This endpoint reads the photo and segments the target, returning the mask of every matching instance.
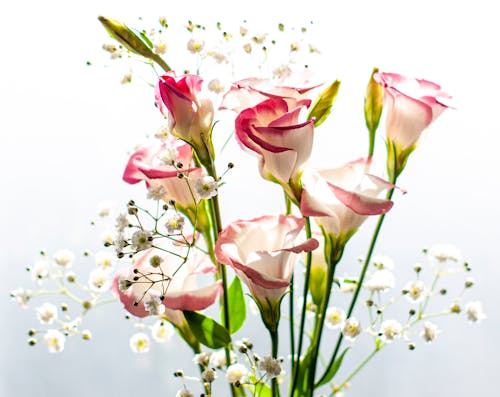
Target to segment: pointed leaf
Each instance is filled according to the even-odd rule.
[[[211,318],[203,315],[197,312],[183,311],[191,330],[200,343],[210,348],[217,349],[227,346],[231,340],[229,333],[224,327]]]
[[[323,123],[331,112],[333,104],[337,96],[339,90],[340,82],[341,81],[337,80],[330,85],[319,95],[311,109],[308,116],[308,119],[315,117],[314,126],[317,127]]]
[[[241,282],[238,277],[234,277],[232,282],[227,291],[229,303],[230,329],[230,333],[233,334],[239,330],[243,325],[245,321],[246,317],[246,305],[243,291]],[[221,319],[223,316],[223,311],[221,306]]]
[[[318,387],[327,383],[333,378],[340,368],[345,355],[349,349],[349,347],[347,347],[335,361],[328,371],[325,374],[315,387]]]

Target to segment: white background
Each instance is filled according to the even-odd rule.
[[[96,245],[89,223],[98,202],[106,198],[124,202],[130,198],[145,199],[144,190],[120,182],[127,151],[146,134],[155,132],[161,120],[153,104],[152,94],[142,84],[120,87],[117,69],[85,65],[86,60],[103,59],[101,45],[110,41],[96,18],[100,14],[134,24],[140,15],[153,21],[161,14],[182,22],[188,19],[206,24],[221,20],[297,24],[314,19],[318,46],[323,51],[324,69],[331,79],[342,79],[342,90],[331,123],[317,131],[314,163],[334,165],[364,154],[366,146],[362,115],[362,98],[366,81],[373,66],[438,82],[456,98],[456,110],[446,112],[433,127],[411,158],[399,184],[410,193],[399,198],[383,230],[378,251],[394,256],[403,281],[422,247],[445,241],[459,246],[473,267],[478,287],[469,297],[482,300],[489,319],[478,326],[469,326],[463,317],[450,317],[438,323],[444,331],[434,345],[422,345],[413,353],[402,343],[397,343],[373,361],[352,386],[349,396],[446,396],[495,395],[499,353],[498,336],[500,321],[498,302],[499,182],[497,156],[499,145],[499,79],[498,38],[500,34],[494,2],[436,1],[281,2],[257,1],[242,3],[222,1],[201,2],[145,1],[141,3],[125,1],[41,2],[32,1],[4,2],[0,7],[0,84],[1,184],[0,206],[2,222],[0,260],[1,272],[0,397],[137,395],[142,392],[173,395],[179,386],[170,373],[179,367],[193,371],[188,351],[175,341],[165,347],[156,345],[149,356],[136,357],[128,348],[128,339],[133,331],[117,305],[91,313],[88,320],[95,337],[91,343],[70,339],[62,355],[49,355],[43,346],[26,347],[26,330],[35,324],[34,312],[20,310],[8,297],[8,291],[30,282],[23,268],[35,260],[40,247],[52,251],[64,246],[77,252]],[[255,160],[233,148],[238,165],[221,197],[225,220],[254,216],[280,208],[280,190],[258,180]],[[372,224],[368,222],[352,243],[341,272],[349,272],[355,257],[364,253]],[[352,356],[351,366],[362,357],[361,345]],[[382,136],[377,142],[383,154]]]

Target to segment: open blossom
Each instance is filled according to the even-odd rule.
[[[111,282],[111,276],[110,269],[106,269],[98,267],[91,271],[89,278],[89,286],[92,291],[99,292],[103,292],[109,289]]]
[[[57,308],[56,306],[50,303],[44,303],[43,305],[37,308],[36,307],[37,317],[41,324],[51,324],[56,320],[57,320],[58,315]]]
[[[145,181],[146,185],[150,191],[154,188],[162,187],[167,195],[161,197],[166,201],[173,200],[183,207],[194,206],[194,201],[192,191],[194,191],[194,181],[201,176],[202,172],[200,168],[192,167],[193,159],[193,155],[191,147],[187,144],[175,138],[171,138],[162,143],[140,148],[133,153],[129,160],[124,173],[123,178],[125,182],[132,184]],[[183,178],[178,177],[180,170],[173,165],[180,162],[183,166],[182,170]],[[170,161],[170,163],[162,161],[165,153],[167,153]],[[171,152],[175,152],[174,156]]]
[[[41,280],[48,277],[49,273],[50,264],[49,262],[45,260],[40,260],[42,261],[37,261],[31,268],[30,266],[30,271],[32,280],[35,281],[41,282]]]
[[[387,115],[386,122],[387,139],[398,147],[403,150],[410,148],[416,144],[422,132],[448,108],[447,103],[451,97],[447,94],[443,92],[438,84],[426,80],[409,78],[395,73],[377,73],[374,77],[377,82],[383,86],[384,90],[384,107]]]
[[[480,301],[471,301],[473,302],[468,302],[465,307],[465,312],[468,320],[472,323],[479,322],[487,317],[484,313],[483,311],[482,304]]]
[[[440,331],[438,328],[438,326],[434,324],[429,321],[424,321],[424,326],[420,334],[423,339],[428,343],[432,342],[436,339],[437,335]]]
[[[314,216],[323,231],[332,236],[345,242],[353,235],[369,215],[386,214],[392,207],[392,201],[380,198],[380,194],[389,190],[395,186],[382,179],[366,172],[371,163],[371,159],[360,159],[336,168],[304,172],[302,179],[304,189],[302,195],[300,206],[303,216]]]
[[[217,195],[218,184],[213,177],[209,176],[204,176],[196,180],[195,188],[198,195],[201,199],[208,199]]]
[[[98,251],[95,255],[95,262],[97,267],[104,269],[108,269],[113,268],[116,262],[116,255],[109,251]]]
[[[346,339],[353,341],[362,331],[361,323],[358,319],[354,317],[350,317],[350,318],[346,320],[342,327],[342,333]]]
[[[309,159],[312,149],[314,130],[314,120],[310,119],[303,122],[299,122],[299,116],[304,106],[290,105],[284,98],[276,97],[264,101],[251,108],[243,110],[237,117],[235,121],[236,138],[240,146],[254,153],[259,159],[259,169],[263,178],[286,185],[294,178],[298,178],[304,164]]]
[[[183,229],[185,223],[185,219],[181,214],[177,213],[175,213],[175,214],[168,218],[168,219],[165,225],[169,234],[172,234],[181,233]]]
[[[17,302],[22,308],[27,308],[28,306],[29,300],[31,299],[32,295],[32,291],[23,289],[24,288],[18,288],[10,292],[10,294],[11,298]]]
[[[326,312],[325,323],[327,327],[334,329],[339,327],[343,324],[346,319],[346,314],[344,310],[340,308],[334,307],[328,307],[327,311]]]
[[[45,333],[43,338],[44,342],[47,346],[49,353],[58,353],[63,351],[65,343],[66,338],[63,333],[59,331],[54,329],[50,329]]]
[[[202,273],[212,273],[216,271],[208,256],[196,250],[179,269],[179,262],[171,255],[166,254],[161,249],[151,248],[138,254],[132,269],[122,269],[115,275],[112,286],[113,291],[124,305],[126,310],[137,317],[144,317],[151,314],[144,303],[149,302],[151,298],[158,298],[166,309],[195,311],[205,309],[216,301],[222,292],[222,286],[220,281],[201,287],[196,286],[196,275]],[[150,258],[160,256],[163,260],[153,266]],[[151,304],[148,309],[152,309]]]
[[[444,262],[448,261],[457,262],[461,260],[461,254],[460,250],[456,247],[452,245],[448,244],[438,244],[431,247],[428,251],[428,256],[440,262]]]
[[[394,320],[385,320],[381,325],[380,332],[382,336],[386,342],[390,342],[397,338],[401,336],[403,330],[403,326],[398,321]]]
[[[404,290],[406,293],[406,297],[412,302],[417,303],[421,301],[426,295],[427,293],[427,289],[423,281],[419,280],[414,280],[416,281],[408,282],[405,287]]]
[[[169,322],[162,320],[158,320],[153,326],[151,331],[153,338],[156,342],[163,343],[171,339],[175,332],[174,328]]]
[[[71,266],[75,258],[74,252],[64,249],[63,250],[59,250],[54,253],[54,261],[59,265],[67,268]]]
[[[229,383],[241,382],[244,376],[248,375],[248,369],[242,364],[236,363],[238,364],[233,364],[228,367],[226,371],[226,378]]]
[[[135,333],[130,339],[129,343],[131,348],[134,353],[147,353],[150,349],[150,340],[148,336],[144,333]]]
[[[219,235],[215,249],[215,254],[218,261],[233,268],[238,276],[248,287],[254,298],[263,306],[278,306],[281,298],[289,286],[295,265],[300,253],[314,250],[318,245],[318,241],[314,239],[298,242],[298,237],[305,224],[305,219],[292,216],[264,216],[250,220],[238,220],[228,225]]]
[[[389,289],[394,288],[395,282],[394,274],[391,271],[384,269],[375,271],[365,284],[364,287],[371,291],[384,291]]]
[[[132,236],[132,245],[137,251],[141,251],[150,248],[152,245],[151,235],[148,231],[144,230],[137,230]]]

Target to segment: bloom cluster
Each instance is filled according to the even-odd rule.
[[[391,258],[372,255],[383,221],[394,205],[393,196],[399,189],[396,184],[424,130],[448,108],[449,97],[436,83],[373,70],[368,82],[364,111],[369,140],[368,153],[343,165],[331,163],[317,170],[309,166],[316,131],[328,119],[340,89],[340,81],[325,82],[302,65],[291,61],[269,77],[254,74],[234,79],[226,89],[220,82],[205,81],[201,61],[210,58],[218,64],[232,63],[234,52],[210,47],[196,35],[206,29],[189,21],[187,50],[199,58],[195,73],[173,71],[162,56],[169,54],[168,43],[161,37],[162,31],[136,32],[120,22],[100,17],[100,21],[118,44],[103,47],[115,59],[127,54],[145,59],[158,73],[153,94],[158,110],[164,117],[164,125],[150,142],[135,149],[124,168],[123,179],[127,184],[145,184],[146,194],[153,204],[144,206],[131,199],[113,218],[113,229],[103,235],[105,247],[115,250],[95,253],[97,268],[91,273],[88,285],[78,285],[76,275],[67,271],[75,256],[66,250],[54,254],[53,260],[35,264],[30,270],[37,284],[50,277],[59,287],[50,293],[62,294],[82,305],[83,313],[60,321],[56,306],[46,302],[36,310],[41,324],[60,324],[43,334],[50,351],[62,351],[65,335],[80,333],[87,340],[91,333],[77,329],[86,311],[104,302],[99,295],[109,288],[141,330],[129,339],[132,351],[145,354],[150,348],[149,330],[154,340],[164,343],[177,333],[192,350],[201,376],[187,378],[181,370],[174,374],[184,382],[177,396],[193,396],[185,380],[199,381],[205,395],[215,395],[211,387],[217,378],[227,380],[232,395],[279,396],[285,384],[293,397],[310,397],[321,388],[339,396],[359,370],[377,353],[396,339],[403,339],[413,351],[416,337],[432,343],[440,332],[433,320],[441,315],[464,313],[470,322],[480,322],[485,316],[478,301],[462,303],[464,293],[475,283],[467,278],[461,291],[436,311],[431,298],[450,295],[441,282],[447,275],[471,271],[455,247],[435,246],[425,251],[425,263],[414,265],[414,277],[397,288]],[[284,192],[284,213],[268,214],[223,224],[219,196],[223,191],[224,175],[235,166],[231,162],[221,174],[214,162],[220,153],[213,140],[221,115],[233,117],[235,142],[245,151],[256,158],[258,171],[264,180],[275,184]],[[337,269],[344,264],[344,248],[370,215],[379,219],[358,275],[339,277]],[[235,341],[233,336],[245,325],[246,315],[246,288],[269,336],[272,345],[269,354],[258,355],[249,340]],[[375,349],[344,381],[336,375],[349,349],[344,340],[353,341],[363,334],[373,337]],[[384,110],[386,117],[386,175],[374,166],[374,139]],[[256,49],[268,56],[267,35],[251,35],[246,27],[240,27],[238,48],[251,55]],[[289,361],[280,357],[279,335],[282,328],[283,302],[288,303]],[[49,292],[16,290],[11,296],[24,306],[33,295],[42,295]],[[84,300],[69,292],[67,283],[75,284],[90,297]],[[224,44],[233,43],[233,35],[216,25]],[[407,303],[402,318],[390,313],[406,299]],[[322,343],[330,335],[324,328],[336,329],[334,345]],[[354,312],[364,298],[367,319]],[[336,300],[335,289],[345,293],[347,303]],[[300,46],[296,41],[288,47],[291,55],[299,52]],[[98,211],[101,217],[109,217],[112,211],[104,206]],[[219,305],[220,317],[215,316],[209,308]],[[166,18],[159,18],[162,29],[167,30]],[[153,318],[152,326],[139,319]],[[208,91],[222,95],[214,100]],[[123,265],[115,270],[116,259]],[[308,53],[318,53],[311,45]]]

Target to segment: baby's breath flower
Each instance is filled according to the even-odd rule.
[[[128,73],[124,75],[120,81],[121,84],[124,85],[128,84],[132,82],[132,74]]]
[[[148,231],[142,230],[137,230],[132,236],[132,245],[137,251],[141,251],[149,248],[152,246],[152,242],[150,241],[151,235]]]
[[[391,271],[384,269],[375,271],[369,279],[364,285],[367,289],[374,292],[379,291],[384,291],[393,288],[395,283],[394,275]]]
[[[411,302],[415,302],[416,303],[422,300],[426,294],[426,288],[424,283],[420,280],[415,280],[417,281],[408,282],[403,291],[404,291],[406,296]]]
[[[203,367],[207,367],[211,361],[212,352],[202,352],[200,353],[195,355],[193,359],[193,361],[194,363]]]
[[[204,382],[212,383],[217,377],[217,374],[215,370],[209,368],[205,370],[204,370],[201,375]]]
[[[68,250],[64,249],[56,251],[53,257],[55,262],[59,265],[63,267],[69,268],[72,264],[75,258],[75,257],[74,253]]]
[[[210,176],[204,176],[197,179],[195,185],[195,189],[199,197],[203,199],[208,199],[217,195],[217,191],[218,185],[214,178]]]
[[[217,94],[221,93],[225,91],[225,87],[224,86],[219,79],[215,78],[217,79],[213,79],[209,82],[207,87],[209,91],[211,91]]]
[[[260,370],[265,372],[266,373],[268,378],[271,379],[276,377],[280,375],[282,371],[282,368],[280,363],[277,359],[273,358],[270,356],[266,356],[259,362],[259,366]]]
[[[202,51],[205,45],[204,41],[200,40],[196,40],[192,38],[188,41],[187,46],[188,51],[194,54],[198,53]]]
[[[437,335],[440,331],[438,328],[438,326],[428,321],[424,321],[424,326],[420,334],[420,335],[425,341],[429,343],[434,341],[436,339]]]
[[[218,368],[222,368],[226,366],[226,358],[225,351],[223,350],[219,350],[217,351],[212,353],[210,357],[209,366],[211,367]],[[230,357],[231,363],[235,362],[236,358],[235,354],[231,351],[230,353]]]
[[[342,328],[342,333],[346,339],[353,341],[362,331],[362,329],[360,321],[354,317],[350,317],[352,318],[347,319]]]
[[[144,306],[147,311],[152,315],[160,315],[164,313],[165,311],[165,307],[162,302],[160,298],[151,296],[148,297],[148,298],[144,300]]]
[[[130,339],[129,343],[131,348],[134,353],[146,353],[149,351],[150,347],[150,341],[148,336],[144,333],[135,333]]]
[[[125,229],[130,223],[128,217],[124,214],[122,213],[118,215],[116,219],[116,228],[117,232],[123,232]]]
[[[465,312],[469,322],[473,323],[477,322],[478,323],[482,320],[488,317],[483,313],[482,303],[479,301],[471,301],[473,302],[468,302],[465,307]]]
[[[386,342],[390,342],[394,340],[395,339],[400,337],[403,330],[402,326],[398,321],[394,320],[385,320],[381,325],[380,333],[381,333]]]
[[[240,26],[239,30],[240,34],[242,37],[246,36],[247,32],[248,34],[248,29],[246,27],[242,26]]]
[[[103,244],[107,245],[111,245],[113,244],[115,239],[114,236],[114,232],[111,230],[105,230],[101,233],[100,238]]]
[[[41,324],[51,324],[56,320],[57,320],[58,315],[57,308],[56,306],[50,303],[44,303],[43,305],[37,308],[36,309],[37,317]]]
[[[389,257],[384,255],[378,254],[373,256],[371,261],[375,266],[376,267],[381,270],[382,269],[393,270],[394,268],[394,261]]]
[[[44,260],[40,260],[42,261],[37,261],[30,269],[32,281],[38,281],[48,277],[49,273],[49,269],[50,265],[48,261]]]
[[[273,70],[273,76],[278,79],[284,79],[288,77],[292,74],[292,70],[291,69],[287,64],[283,64]]]
[[[440,245],[435,245],[428,250],[428,255],[432,258],[436,259],[439,262],[451,261],[456,262],[460,261],[461,257],[461,253],[459,249],[453,245],[445,244],[438,244]]]
[[[249,43],[245,43],[243,46],[244,51],[249,54],[252,52],[252,45]]]
[[[174,327],[168,322],[164,320],[159,320],[152,326],[152,334],[153,338],[156,342],[163,343],[169,341],[175,333]]]
[[[154,136],[158,139],[162,141],[166,141],[170,135],[169,131],[167,127],[168,126],[161,126],[156,132]]]
[[[32,296],[32,292],[28,290],[26,290],[22,288],[18,288],[10,292],[10,294],[11,298],[17,302],[22,308],[26,308],[28,307],[28,303],[30,299]]]
[[[340,308],[334,307],[329,307],[326,312],[325,322],[327,327],[334,329],[340,327],[345,320],[346,318],[346,314],[344,310]]]
[[[219,51],[211,51],[207,54],[210,56],[219,64],[224,63],[222,62],[226,63],[228,62],[227,58],[225,54]]]
[[[148,190],[147,197],[148,199],[157,200],[162,200],[166,196],[167,192],[165,188],[161,185],[156,185],[158,186],[151,186]]]
[[[226,378],[229,383],[241,382],[241,381],[245,375],[246,376],[248,372],[247,368],[242,364],[238,363],[237,364],[233,364],[228,367],[226,373]]]
[[[108,251],[98,251],[95,255],[95,262],[97,267],[104,269],[108,269],[113,268],[116,262],[116,259],[112,252]]]
[[[58,353],[63,351],[65,343],[65,336],[60,331],[53,329],[49,329],[44,336],[44,342],[47,346],[50,353]]]
[[[94,268],[90,274],[89,279],[89,283],[90,289],[96,292],[100,292],[108,290],[111,282],[110,278],[110,274],[109,270],[101,268]]]
[[[112,201],[106,200],[108,201],[103,201],[97,204],[97,213],[99,217],[104,218],[109,216],[112,212],[116,206],[116,203]]]
[[[186,389],[182,389],[177,392],[175,397],[194,397],[194,395],[190,390]]]
[[[169,234],[176,234],[181,233],[185,223],[185,219],[181,214],[177,213],[176,213],[170,217],[167,221],[165,225]]]
[[[157,54],[162,55],[166,53],[167,49],[167,45],[165,41],[160,39],[154,44],[153,51]]]

